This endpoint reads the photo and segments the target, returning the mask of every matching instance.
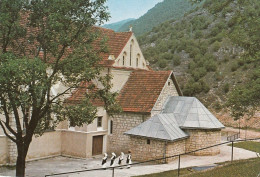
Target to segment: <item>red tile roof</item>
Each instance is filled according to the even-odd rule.
[[[172,72],[173,71],[136,71],[132,72],[127,82],[121,91],[119,95],[118,100],[124,112],[136,112],[147,113],[151,112],[151,111],[157,100],[167,80],[170,76]]]
[[[172,72],[173,71],[154,71],[138,70],[134,70],[130,75],[128,80],[121,91],[120,91],[119,95],[117,99],[123,110],[123,111],[128,112],[146,113],[150,113],[156,102],[168,78],[171,77],[180,96],[182,95],[177,82]],[[77,103],[81,101],[84,97],[88,87],[91,84],[87,83],[83,83],[80,88],[77,89],[67,101],[69,103]],[[103,106],[104,104],[101,99],[93,99],[93,104],[97,106]],[[93,93],[97,91],[97,89],[93,89]]]
[[[107,45],[108,51],[107,53],[102,53],[100,54],[103,59],[104,60],[100,63],[103,64],[105,66],[111,66],[114,64],[114,60],[108,60],[109,55],[114,55],[115,58],[117,58],[122,51],[125,46],[129,40],[133,33],[131,32],[116,32],[110,29],[107,29],[99,27],[95,27],[95,29],[99,31],[101,33],[101,37],[94,41],[93,44],[94,49],[100,49],[100,43],[103,38],[107,39],[106,43],[105,44]]]
[[[97,50],[100,49],[101,44],[100,43],[103,38],[106,38],[107,40],[105,44],[108,48],[108,52],[105,53],[103,52],[99,54],[102,58],[103,60],[99,63],[103,66],[106,67],[111,66],[113,65],[115,61],[113,60],[108,60],[109,55],[114,55],[115,58],[117,58],[129,40],[133,33],[131,32],[116,32],[110,29],[108,29],[100,27],[92,27],[91,30],[100,33],[100,37],[99,37],[92,43],[93,47],[93,49]],[[22,38],[21,38],[16,41],[16,42],[12,48],[9,47],[8,50],[14,50],[14,47],[20,50],[14,51],[17,54],[24,54],[24,52],[28,55],[33,57],[33,56],[37,55],[39,49],[37,46],[39,45],[37,41],[29,41]],[[30,35],[38,35],[36,34],[40,32],[40,29],[27,26],[29,16],[29,12],[21,12],[21,21],[20,19],[21,26],[25,27],[28,32],[27,38]],[[65,58],[68,54],[72,52],[73,49],[69,48],[66,48],[65,55],[61,58]],[[39,57],[43,58],[43,52],[39,51]],[[18,47],[22,46],[27,48],[21,49]],[[48,57],[53,58],[49,53]],[[54,62],[50,59],[52,61],[47,61],[50,62]],[[1,45],[0,48],[1,50]]]

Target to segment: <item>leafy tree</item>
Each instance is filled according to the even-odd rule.
[[[164,59],[162,59],[158,61],[158,64],[160,68],[165,68],[167,65],[167,61]]]
[[[104,5],[105,0],[88,1],[84,0],[65,0],[61,1],[45,0],[1,0],[0,3],[0,106],[0,112],[4,115],[4,119],[0,120],[0,125],[7,137],[11,139],[16,145],[18,154],[16,165],[16,176],[25,176],[25,160],[33,135],[36,133],[42,134],[44,130],[55,127],[58,122],[68,118],[75,125],[80,126],[86,123],[91,123],[96,116],[96,109],[91,102],[92,98],[97,97],[104,100],[105,106],[108,110],[113,110],[118,109],[112,105],[115,103],[115,93],[109,93],[110,84],[109,80],[110,76],[103,78],[99,75],[101,68],[99,65],[101,59],[98,54],[105,50],[105,39],[100,41],[100,49],[95,49],[90,45],[98,36],[98,31],[92,26],[96,24],[102,24],[103,21],[108,19],[108,14]],[[64,99],[65,95],[71,92],[73,88],[78,88],[82,82],[89,82],[94,78],[98,79],[105,87],[98,91],[96,95],[86,93],[86,98],[81,102],[76,105],[64,105]],[[54,94],[50,91],[55,84],[63,85],[64,89],[60,93]],[[13,117],[16,126],[12,127],[10,122]],[[94,89],[90,85],[88,89]],[[56,115],[54,120],[52,114]]]

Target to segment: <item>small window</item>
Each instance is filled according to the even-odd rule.
[[[102,117],[98,117],[97,120],[97,127],[102,127]]]
[[[139,61],[137,57],[136,60],[136,67],[138,67]]]
[[[170,86],[170,84],[172,83],[168,82],[168,86]]]
[[[110,124],[110,134],[114,133],[113,132],[113,121],[111,119]]]
[[[123,56],[122,64],[124,67],[125,63],[125,56]]]
[[[147,144],[150,144],[150,139],[147,139]]]

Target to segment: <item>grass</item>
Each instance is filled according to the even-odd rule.
[[[227,162],[216,168],[204,171],[199,172],[195,172],[195,171],[190,169],[190,168],[181,169],[180,174],[189,177],[257,177],[260,172],[260,158],[253,158],[255,159],[251,159],[243,160],[233,161],[233,163]],[[170,171],[148,175],[138,176],[139,177],[172,177],[177,176],[177,170],[172,170],[174,171]]]
[[[260,142],[248,141],[244,141],[246,142],[242,142],[234,143],[234,147],[241,148],[251,151],[260,153]],[[230,143],[229,146],[232,146]]]

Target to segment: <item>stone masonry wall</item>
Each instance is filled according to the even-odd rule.
[[[123,133],[135,127],[146,120],[150,117],[150,115],[146,115],[129,113],[122,113],[120,114],[114,115],[111,119],[113,122],[113,133],[108,135],[108,153],[114,152],[117,154],[119,154],[121,152],[127,152],[130,148],[130,136],[126,135]]]
[[[179,96],[172,79],[170,78],[168,78],[167,82],[166,82],[164,87],[153,108],[151,112],[151,116],[155,116],[153,115],[160,113],[165,103],[165,102],[169,96]]]
[[[165,149],[165,142],[163,141],[156,140],[150,139],[150,144],[147,144],[147,138],[135,137],[131,137],[130,147],[132,152],[132,159],[136,161],[143,161],[150,160],[158,158],[162,158],[164,157]],[[161,161],[158,163],[162,162],[164,161]]]
[[[131,137],[130,147],[132,151],[132,159],[138,161],[145,161],[164,157],[164,153],[166,156],[171,156],[180,154],[185,152],[185,140],[186,139],[173,142],[167,142],[165,145],[165,141],[150,139],[150,144],[147,144],[147,138],[135,137]],[[176,158],[169,158],[165,162],[170,162],[174,160]],[[164,163],[165,161],[165,160],[161,160],[155,162],[159,163]]]
[[[185,130],[190,136],[186,141],[186,152],[194,151],[195,150],[210,146],[217,144],[219,144],[221,141],[221,130]],[[210,148],[200,151],[196,152],[192,155],[215,155],[220,153],[220,149],[219,146],[217,146],[215,147]]]
[[[180,140],[173,142],[168,142],[167,145],[166,154],[167,158],[169,156],[177,155],[180,154],[185,153],[185,149],[186,139],[182,139],[184,140]],[[165,161],[170,162],[172,161],[176,158],[169,158]]]

